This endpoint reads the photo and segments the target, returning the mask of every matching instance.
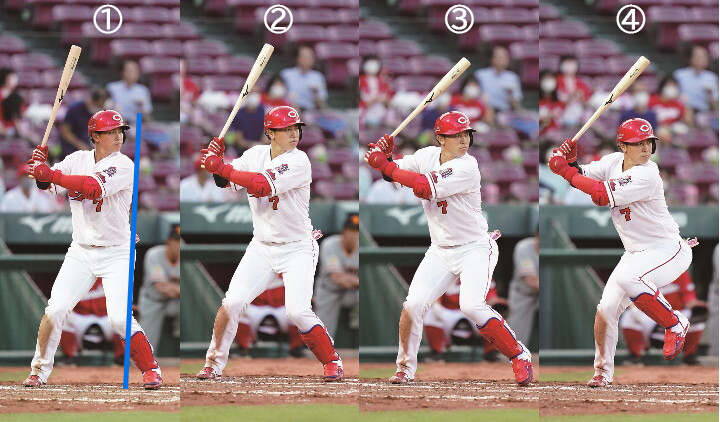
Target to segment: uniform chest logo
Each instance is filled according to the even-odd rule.
[[[625,186],[632,182],[630,174],[627,176],[617,179],[609,179],[608,183],[612,191],[616,191],[616,185],[623,186]]]
[[[453,170],[452,168],[448,168],[446,169],[445,169],[440,172],[440,176],[443,178],[446,178],[453,174]]]
[[[278,174],[282,174],[289,170],[289,166],[286,164],[282,164],[274,169]]]
[[[117,172],[117,171],[116,167],[112,166],[114,167],[110,167],[102,171],[110,177],[114,176]]]

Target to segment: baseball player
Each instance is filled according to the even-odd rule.
[[[247,150],[230,164],[223,164],[224,139],[214,138],[207,150],[203,150],[203,164],[206,170],[214,174],[217,186],[230,188],[236,191],[246,188],[253,219],[253,237],[231,280],[229,288],[215,319],[212,339],[207,353],[205,366],[196,376],[201,379],[213,379],[219,377],[227,362],[229,349],[237,330],[239,319],[251,301],[266,289],[269,282],[282,274],[286,292],[285,306],[288,318],[298,328],[305,343],[323,365],[325,381],[340,381],[343,377],[342,362],[323,324],[311,309],[314,276],[318,257],[318,239],[322,233],[313,229],[308,215],[310,194],[311,168],[307,155],[296,147],[301,139],[303,123],[294,107],[280,106],[269,110],[264,119],[264,132],[271,145],[257,145]]]
[[[457,279],[461,280],[459,305],[461,311],[477,325],[481,335],[512,361],[512,366],[518,385],[528,385],[533,376],[530,351],[518,340],[501,315],[494,311],[486,301],[493,271],[498,259],[497,243],[487,232],[488,225],[481,212],[480,174],[476,158],[466,153],[473,142],[469,118],[456,110],[441,115],[435,122],[434,133],[440,146],[425,147],[397,161],[390,161],[394,144],[392,136],[385,135],[377,144],[371,144],[365,158],[371,167],[381,172],[386,179],[413,189],[414,194],[421,199],[429,227],[431,243],[412,280],[399,322],[399,350],[397,358],[397,372],[389,380],[393,383],[405,383],[413,381],[417,367],[417,356],[422,334],[423,317],[430,307]]]
[[[698,365],[697,351],[705,326],[705,318],[707,314],[707,307],[705,303],[698,300],[695,291],[695,287],[688,271],[686,271],[675,281],[659,289],[670,304],[690,320],[690,326],[685,341],[683,352],[683,362],[690,365]],[[619,326],[622,330],[630,355],[626,363],[630,365],[642,365],[644,352],[655,344],[659,334],[659,339],[662,344],[663,338],[662,333],[658,333],[657,324],[634,306],[630,306],[621,316]],[[696,314],[694,319],[692,316],[694,309]]]
[[[31,366],[31,373],[24,383],[28,388],[45,385],[53,367],[54,355],[60,340],[63,323],[68,314],[95,283],[97,277],[101,277],[106,297],[107,314],[111,325],[121,337],[125,335],[130,245],[130,231],[129,216],[133,190],[134,163],[119,151],[125,140],[125,131],[129,129],[118,112],[111,110],[103,110],[93,115],[88,122],[88,133],[95,148],[89,151],[75,151],[51,168],[46,164],[48,147],[37,146],[29,162],[28,173],[33,175],[39,188],[69,195],[73,230],[72,241],[51,291],[51,295],[39,328],[36,350]],[[159,366],[154,357],[153,350],[137,321],[132,317],[131,327],[130,354],[135,364],[143,372],[143,385],[145,389],[158,389],[163,383]]]
[[[618,128],[616,141],[620,150],[585,165],[577,165],[577,142],[569,139],[554,151],[549,163],[550,169],[567,180],[573,186],[589,195],[597,206],[609,206],[612,220],[626,251],[607,282],[597,309],[594,328],[596,349],[594,366],[595,374],[587,385],[591,387],[607,387],[613,383],[614,359],[618,338],[618,318],[631,303],[665,329],[663,352],[665,360],[672,360],[682,351],[689,325],[688,319],[678,311],[674,311],[659,289],[677,279],[690,265],[692,258],[691,247],[698,241],[685,241],[680,238],[678,226],[668,211],[664,195],[663,183],[657,165],[649,159],[655,151],[657,138],[647,120],[637,118],[624,121]]]

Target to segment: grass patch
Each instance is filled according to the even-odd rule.
[[[584,384],[592,378],[595,370],[567,372],[545,372],[541,370],[540,377],[540,382],[579,382]],[[615,377],[622,375],[623,371],[621,370],[615,370]]]
[[[19,383],[23,381],[28,375],[30,371],[24,370],[20,371],[6,372],[0,372],[0,381],[6,382],[7,381],[15,381]]]
[[[606,422],[611,419],[614,422],[644,422],[667,421],[700,422],[714,422],[718,420],[718,412],[705,412],[701,413],[649,414],[616,414],[594,415],[553,416],[542,416],[542,422]]]
[[[451,411],[435,410],[417,410],[382,412],[364,412],[360,414],[360,422],[414,422],[437,421],[441,420],[450,421],[477,422],[528,422],[539,421],[539,412],[535,409],[478,409],[476,410],[455,410]]]
[[[216,422],[220,420],[251,422],[274,422],[278,421],[291,422],[317,422],[332,421],[355,422],[359,421],[358,405],[318,404],[304,404],[300,405],[245,406],[226,405],[220,406],[191,406],[183,407],[180,412],[180,421],[187,422]]]
[[[168,420],[175,420],[174,412],[137,412],[132,411],[128,412],[84,412],[62,413],[57,412],[51,413],[30,413],[0,414],[0,421],[5,422],[95,422],[99,421],[108,422],[124,422],[131,420],[134,422],[154,422]]]

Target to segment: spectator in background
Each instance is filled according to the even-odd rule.
[[[508,304],[509,308],[508,325],[512,325],[518,340],[526,344],[530,344],[535,318],[539,305],[539,231],[537,225],[534,237],[525,238],[516,244],[513,255],[514,264],[513,277],[509,285]]]
[[[389,183],[381,178],[372,183],[366,196],[365,197],[365,202],[369,204],[402,204],[419,205],[421,200],[413,194],[412,189],[399,189],[395,187],[393,183]]]
[[[703,46],[695,45],[690,49],[689,56],[689,66],[675,71],[674,76],[678,83],[681,91],[685,95],[687,105],[695,111],[703,111],[716,110],[718,98],[718,75],[708,70],[709,59],[707,50]]]
[[[121,69],[121,79],[107,84],[107,90],[116,106],[116,110],[125,117],[126,121],[133,123],[135,122],[137,113],[143,113],[143,119],[147,119],[152,111],[152,103],[149,89],[138,82],[140,78],[140,68],[137,62],[133,60],[127,60],[123,62]]]
[[[16,121],[21,117],[25,104],[23,97],[17,91],[18,78],[16,72],[9,68],[0,68],[0,135],[12,135],[16,134]]]
[[[491,127],[494,123],[494,111],[485,104],[480,85],[474,77],[470,76],[463,80],[459,92],[452,96],[450,102],[450,109],[462,112],[469,118],[473,127],[477,130],[476,126],[484,124]],[[490,128],[485,127],[486,131]]]
[[[632,87],[632,96],[633,108],[624,110],[620,114],[618,126],[627,120],[635,118],[640,118],[648,121],[652,127],[657,127],[657,117],[655,112],[649,108],[650,94],[645,82],[641,80],[636,80]]]
[[[93,148],[89,138],[88,131],[88,121],[95,113],[105,108],[105,104],[109,96],[107,92],[104,88],[96,86],[90,92],[84,100],[78,101],[70,105],[60,125],[60,135],[62,151],[59,159],[62,159],[69,154],[78,150],[89,150]]]
[[[680,98],[680,89],[678,84],[673,76],[669,75],[663,78],[659,84],[658,93],[651,95],[649,102],[649,108],[654,111],[660,126],[669,127],[673,126],[677,128],[682,127],[682,131],[693,124],[692,110],[684,105]]]
[[[361,116],[361,121],[363,126],[375,127],[380,126],[383,122],[387,113],[388,104],[393,95],[393,91],[387,79],[387,75],[382,70],[382,65],[379,58],[369,54],[362,59],[361,69],[361,73],[359,77],[360,101],[359,105]]]
[[[4,194],[0,203],[0,212],[5,213],[48,213],[56,211],[57,207],[54,202],[54,197],[49,193],[36,188],[35,183],[27,174],[28,168],[26,164],[22,164],[17,170],[19,181],[19,185]]]
[[[580,125],[585,105],[591,94],[591,90],[588,87],[577,75],[579,64],[577,58],[571,55],[566,55],[561,57],[559,66],[560,72],[556,78],[556,88],[559,101],[564,104],[564,111],[562,117],[562,125],[572,127]]]
[[[268,110],[275,107],[284,106],[290,106],[286,99],[288,92],[287,85],[280,75],[273,75],[266,84],[265,92],[261,94],[261,102],[266,108]]]
[[[451,96],[447,91],[439,96],[435,101],[421,113],[421,127],[424,132],[430,132],[429,135],[434,140],[434,125],[438,117],[446,112],[450,111]]]
[[[173,336],[179,338],[180,278],[180,249],[181,241],[179,224],[173,224],[165,244],[152,247],[146,253],[144,260],[144,281],[140,289],[138,306],[144,331],[148,340],[158,347],[162,334],[164,320],[168,317],[173,317]]]
[[[179,85],[180,95],[180,107],[181,111],[180,116],[180,123],[183,124],[188,120],[192,111],[192,106],[199,97],[201,93],[200,89],[196,83],[191,78],[187,76],[187,59],[181,57],[180,62],[180,81]]]
[[[520,79],[517,74],[508,69],[510,62],[510,55],[508,50],[505,46],[499,45],[495,45],[492,50],[490,60],[492,66],[476,71],[475,76],[479,82],[482,90],[489,99],[489,105],[496,110],[505,111],[519,108],[519,104],[522,99],[522,93]]]
[[[313,69],[315,62],[315,54],[312,48],[301,44],[297,49],[294,56],[296,66],[282,70],[280,74],[288,88],[288,98],[291,103],[303,110],[313,110],[323,108],[328,95],[325,78],[321,72]]]
[[[210,177],[208,172],[201,168],[201,160],[199,155],[194,159],[194,167],[195,173],[185,178],[181,181],[179,186],[181,202],[224,202],[224,197],[223,190],[215,185],[214,180]]]
[[[263,143],[265,139],[263,128],[263,123],[265,111],[261,104],[261,97],[259,93],[253,91],[248,94],[231,125],[230,130],[237,138],[236,145],[240,148],[239,154],[253,146]]]
[[[321,264],[315,286],[315,311],[318,316],[325,324],[328,333],[331,337],[336,336],[341,308],[351,308],[350,328],[357,328],[359,324],[359,279],[358,275],[359,265],[359,213],[349,213],[340,234],[331,236],[322,242],[320,249]]]
[[[557,79],[554,73],[549,70],[542,70],[540,74],[539,123],[540,121],[540,137],[549,131],[560,128],[562,115],[564,110],[564,104],[558,99],[557,83]]]

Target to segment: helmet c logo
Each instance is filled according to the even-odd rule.
[[[288,116],[292,118],[296,118],[298,117],[298,113],[294,110],[290,110],[292,111],[288,112]]]
[[[648,132],[650,131],[650,127],[647,125],[641,125],[639,129],[643,132]]]
[[[468,123],[468,119],[466,117],[462,116],[457,119],[458,123],[462,124],[466,124]]]
[[[120,121],[122,120],[121,116],[119,114],[115,114],[112,116],[113,120]]]

